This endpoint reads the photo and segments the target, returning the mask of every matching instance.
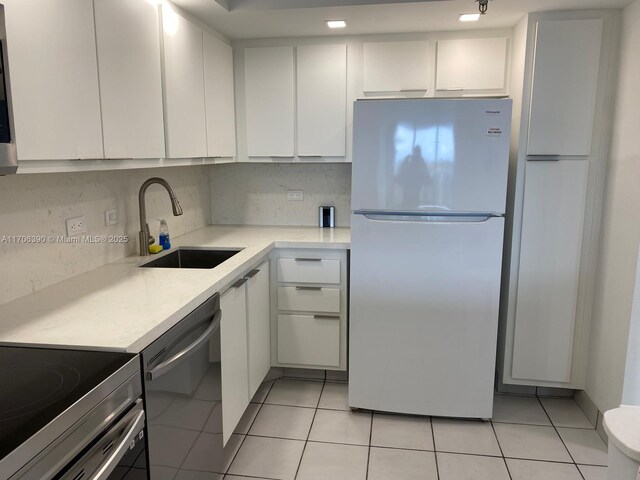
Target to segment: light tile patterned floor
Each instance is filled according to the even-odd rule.
[[[492,422],[392,415],[367,412],[350,412],[347,401],[347,384],[317,380],[280,379],[263,384],[238,429],[237,436],[243,441],[226,473],[225,480],[257,479],[295,480],[606,480],[606,446],[572,398],[543,398],[496,394]]]

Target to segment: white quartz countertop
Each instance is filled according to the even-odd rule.
[[[130,256],[74,277],[0,306],[0,345],[24,345],[124,351],[138,353],[173,326],[187,314],[216,292],[223,292],[238,278],[262,262],[274,248],[307,248],[340,249],[349,248],[350,232],[348,228],[325,229],[308,227],[210,226],[173,239],[172,246],[242,248],[240,252],[217,267],[205,270],[195,269],[137,268],[141,264],[147,262],[154,257]]]

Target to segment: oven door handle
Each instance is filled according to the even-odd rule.
[[[130,442],[135,439],[135,438],[139,430],[144,427],[145,417],[145,412],[142,410],[137,413],[126,429],[121,441],[111,454],[97,470],[95,474],[91,478],[91,480],[106,480],[126,453],[128,451]]]
[[[201,346],[207,342],[218,328],[221,320],[221,310],[217,310],[208,328],[192,343],[184,349],[170,358],[154,367],[154,368],[147,372],[147,379],[150,381],[155,380],[171,370],[174,366],[195,353]]]

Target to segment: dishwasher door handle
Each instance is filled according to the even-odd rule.
[[[221,310],[217,310],[208,328],[192,343],[184,349],[170,358],[154,367],[154,368],[147,372],[147,380],[155,380],[171,370],[178,364],[192,355],[202,346],[209,341],[214,332],[219,328],[221,319]]]
[[[117,465],[128,450],[130,442],[135,438],[138,432],[144,426],[145,418],[145,411],[139,411],[134,417],[127,427],[120,442],[113,452],[98,469],[96,473],[92,476],[90,480],[106,480],[114,470]]]

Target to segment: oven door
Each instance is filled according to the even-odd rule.
[[[192,312],[142,353],[143,366],[145,373],[145,406],[148,416],[148,445],[151,478],[177,478],[178,472],[195,472],[224,473],[226,455],[222,438],[222,408],[220,354],[220,321],[219,298],[217,294]]]
[[[67,469],[57,477],[61,480],[89,479],[94,480],[144,480],[148,478],[148,473],[144,433],[145,417],[142,400],[138,399],[134,407],[112,426],[83,454]]]

